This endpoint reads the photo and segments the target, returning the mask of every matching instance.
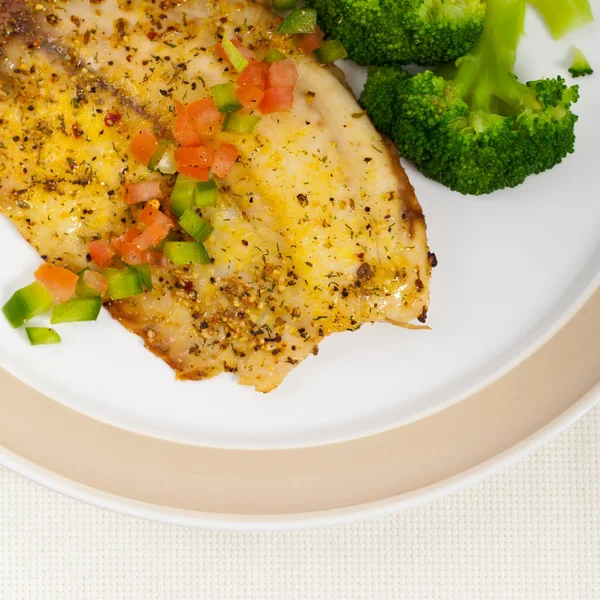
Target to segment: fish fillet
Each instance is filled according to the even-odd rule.
[[[10,2],[1,2],[0,133],[0,210],[48,262],[78,270],[89,264],[88,242],[121,235],[135,222],[139,209],[123,202],[123,184],[147,178],[149,173],[126,154],[129,140],[144,126],[166,137],[174,120],[174,101],[190,102],[206,96],[209,86],[234,80],[234,74],[215,56],[214,45],[223,35],[236,35],[259,56],[275,46],[294,57],[299,73],[292,112],[264,116],[252,135],[222,134],[241,151],[231,175],[219,182],[220,203],[201,212],[216,230],[206,243],[213,264],[154,268],[152,292],[105,304],[109,312],[185,379],[205,379],[226,371],[236,373],[240,382],[265,392],[274,389],[294,366],[313,353],[324,336],[381,320],[403,326],[415,320],[426,321],[432,256],[428,251],[424,218],[412,188],[393,151],[368,120],[333,69],[319,66],[313,58],[296,53],[292,40],[274,33],[277,17],[253,2],[188,1],[180,5],[166,1],[115,0]],[[122,116],[114,125],[106,119],[110,112]],[[166,177],[163,186],[174,183]]]

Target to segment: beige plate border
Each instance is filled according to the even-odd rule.
[[[594,388],[600,383],[600,290],[596,291],[580,311],[546,344],[504,376],[460,402],[420,420],[389,431],[354,440],[323,446],[275,450],[233,450],[186,445],[136,434],[93,419],[49,399],[0,370],[0,447],[0,463],[67,495],[123,513],[174,523],[238,529],[263,529],[342,522],[360,516],[379,515],[442,494],[474,480],[544,440],[583,413],[600,395]]]

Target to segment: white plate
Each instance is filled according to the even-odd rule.
[[[461,398],[507,370],[550,335],[571,314],[600,282],[600,168],[599,74],[578,81],[582,97],[574,109],[579,116],[576,152],[552,171],[530,178],[520,187],[477,198],[459,196],[408,169],[427,218],[430,243],[441,264],[434,270],[429,318],[430,332],[408,331],[386,325],[365,326],[360,332],[339,334],[326,339],[319,354],[300,365],[274,393],[263,395],[238,385],[226,375],[206,382],[176,382],[170,368],[142,348],[142,342],[103,313],[98,324],[75,324],[62,327],[63,345],[31,348],[22,330],[14,331],[0,318],[0,364],[48,395],[94,418],[156,437],[217,447],[268,447],[301,446],[353,438],[411,421]],[[528,15],[527,36],[522,42],[517,72],[523,81],[561,73],[572,84],[567,72],[573,39],[594,65],[600,67],[600,26],[597,22],[560,43],[553,42],[534,13]],[[4,218],[0,223],[0,298],[7,298],[14,289],[28,283],[39,259]],[[361,69],[350,72],[352,83],[361,83]]]

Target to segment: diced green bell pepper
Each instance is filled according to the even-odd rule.
[[[152,271],[150,265],[146,264],[134,266],[138,272],[143,288],[147,291],[151,291],[153,287],[152,280]]]
[[[52,297],[50,293],[40,282],[37,281],[29,285],[16,291],[2,308],[3,313],[13,328],[17,328],[32,318],[49,310],[52,306]]]
[[[183,230],[198,241],[203,243],[208,238],[214,229],[211,225],[203,220],[198,214],[197,210],[194,208],[189,208],[183,215],[179,221],[179,223]]]
[[[175,215],[179,217],[189,208],[194,205],[194,196],[196,184],[196,180],[190,177],[180,174],[177,178],[173,191],[170,198],[170,209]]]
[[[31,345],[41,345],[56,344],[61,342],[61,339],[59,335],[54,329],[42,327],[26,327],[25,330]]]
[[[286,60],[286,55],[278,49],[270,49],[264,58],[264,62],[271,64],[279,61]]]
[[[307,8],[301,8],[292,11],[284,20],[277,29],[277,33],[284,34],[302,34],[315,32],[317,23],[317,12],[315,9]]]
[[[212,206],[217,203],[218,195],[216,183],[213,178],[206,182],[196,182],[194,196],[194,204],[198,207]]]
[[[255,127],[262,118],[259,116],[236,113],[229,113],[225,119],[223,126],[223,131],[241,134],[248,134],[252,133]]]
[[[235,46],[229,38],[224,37],[222,41],[223,50],[224,50],[228,58],[238,73],[240,73],[248,66],[249,62],[241,53],[239,49]]]
[[[169,242],[165,244],[164,253],[168,260],[175,265],[196,264],[210,264],[210,258],[204,246],[201,242]]]
[[[128,267],[124,269],[107,268],[103,271],[108,283],[107,296],[114,300],[118,300],[143,293],[143,285],[138,270],[134,267]]]
[[[230,112],[234,112],[241,109],[243,106],[237,96],[235,83],[227,83],[225,84],[218,84],[210,88],[210,93],[215,102],[217,109],[221,112],[227,113]]]
[[[64,303],[55,305],[52,311],[50,322],[53,324],[72,322],[96,321],[102,305],[102,301],[100,297],[95,298],[74,298]]]
[[[345,59],[348,55],[346,50],[341,41],[337,40],[326,40],[322,44],[315,52],[317,58],[321,64],[330,64],[338,60]]]

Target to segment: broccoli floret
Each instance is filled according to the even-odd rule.
[[[573,61],[572,66],[568,69],[570,74],[574,77],[579,77],[587,75],[591,75],[593,71],[588,60],[585,56],[582,51],[577,48],[575,48]]]
[[[362,65],[397,65],[415,63],[422,65],[433,65],[453,60],[469,51],[482,32],[485,12],[485,0],[308,0],[308,4],[317,9],[319,22],[326,34],[341,41],[354,61]]]
[[[592,21],[593,16],[589,0],[554,0],[528,0],[538,9],[555,39],[561,38],[568,33]]]
[[[567,87],[562,78],[544,79],[523,84],[513,74],[517,46],[524,27],[525,0],[488,0],[484,32],[471,53],[435,72],[427,71],[411,76],[398,67],[370,67],[365,88],[360,100],[376,126],[392,138],[405,158],[412,160],[425,175],[442,183],[452,189],[465,194],[486,194],[505,187],[513,187],[522,183],[527,176],[552,168],[574,149],[574,125],[578,117],[570,112],[570,105],[578,100],[578,86]]]

